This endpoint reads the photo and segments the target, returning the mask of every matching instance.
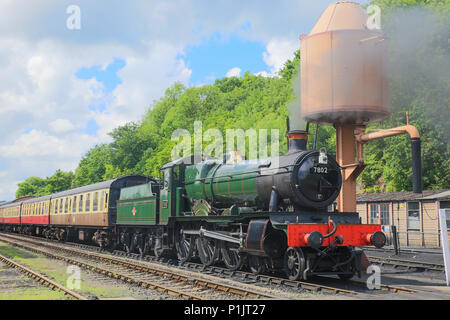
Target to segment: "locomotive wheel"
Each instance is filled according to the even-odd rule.
[[[250,269],[250,271],[254,274],[260,274],[264,272],[266,268],[265,267],[264,259],[261,257],[253,255],[249,255],[248,258],[248,265]]]
[[[220,251],[221,251],[222,256],[222,260],[228,269],[232,270],[234,271],[240,269],[243,264],[243,257],[238,253],[237,248],[233,248],[231,245],[226,242],[222,242]]]
[[[182,264],[192,258],[195,247],[195,243],[192,238],[192,237],[187,236],[183,233],[182,233],[180,229],[180,232],[177,232],[176,242],[175,243],[177,255],[180,262]]]
[[[131,234],[129,241],[126,243],[125,244],[125,248],[127,253],[133,253],[135,249],[136,245],[135,238],[134,234]]]
[[[145,238],[145,242],[143,252],[142,254],[145,255],[149,254],[150,250],[152,246],[152,240],[150,236],[148,234]]]
[[[162,239],[160,238],[156,238],[155,243],[154,250],[154,254],[156,258],[161,258],[163,254],[164,250],[162,247]]]
[[[137,241],[136,245],[139,253],[142,258],[145,254],[145,235],[140,234],[137,239]]]
[[[217,247],[217,243],[215,239],[211,239],[203,237],[200,237],[196,238],[196,246],[200,260],[206,266],[210,266],[216,262],[218,257],[219,251]]]
[[[300,248],[289,247],[285,253],[284,262],[285,271],[290,280],[297,280],[301,279],[303,275],[303,271],[305,270],[305,261],[303,253]]]

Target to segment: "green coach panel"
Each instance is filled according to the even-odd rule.
[[[117,225],[153,225],[157,223],[157,195],[153,194],[150,183],[121,189],[120,199],[117,202]]]

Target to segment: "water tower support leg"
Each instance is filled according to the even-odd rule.
[[[343,181],[341,191],[337,199],[338,209],[339,212],[356,212],[356,179],[365,167],[365,165],[361,162],[356,162],[355,139],[355,126],[351,125],[335,125],[336,131],[336,159],[342,170],[341,172]]]

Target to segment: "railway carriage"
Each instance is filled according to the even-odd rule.
[[[44,196],[25,200],[20,202],[21,227],[23,232],[27,234],[38,235],[43,235],[49,224],[49,210],[50,206],[51,196]]]
[[[90,241],[94,236],[94,240],[101,246],[106,245],[109,241],[109,237],[116,222],[116,203],[120,195],[120,190],[123,188],[148,182],[149,178],[138,175],[122,177],[90,185],[64,191],[51,195],[50,214],[50,218],[51,236],[61,240],[73,240]]]
[[[2,204],[0,207],[0,214],[2,217],[2,223],[4,227],[5,228],[12,231],[18,231],[20,226],[21,217],[20,216],[20,210],[21,206],[20,202],[8,202],[10,203]]]

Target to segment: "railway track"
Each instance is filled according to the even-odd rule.
[[[229,299],[231,294],[235,298],[238,296],[253,299],[278,299],[287,298],[263,292],[260,292],[227,284],[217,282],[197,277],[188,276],[184,275],[160,268],[145,266],[114,257],[107,257],[103,255],[48,243],[2,234],[0,240],[15,246],[78,266],[101,274],[146,288],[156,290],[165,294],[178,297],[185,299],[200,300],[210,299],[213,297],[220,299]],[[74,255],[78,259],[73,259]]]
[[[381,265],[382,266],[388,265],[394,268],[402,268],[408,270],[414,269],[419,271],[423,271],[444,272],[445,270],[443,264],[426,262],[424,261],[418,261],[407,259],[402,259],[386,257],[372,256],[367,255],[369,262]]]
[[[88,300],[87,298],[67,288],[56,282],[33,270],[28,267],[22,265],[0,254],[0,262],[1,262],[23,273],[30,278],[36,280],[40,283],[47,286],[53,290],[58,290],[62,292],[66,295],[70,297],[74,298],[78,300]]]
[[[273,287],[277,287],[299,293],[299,291],[316,293],[345,295],[353,297],[359,297],[365,295],[368,297],[374,297],[373,291],[368,291],[366,282],[357,280],[347,280],[344,284],[349,284],[360,289],[352,289],[342,288],[343,282],[333,278],[325,278],[319,277],[322,282],[327,282],[336,283],[336,286],[332,286],[310,281],[294,281],[281,277],[261,274],[257,275],[242,270],[234,271],[222,267],[216,266],[205,267],[203,264],[192,262],[187,262],[177,267],[185,270],[198,272],[200,273],[222,278],[233,279],[240,282]],[[123,251],[116,250],[108,253],[117,256],[129,258],[136,260],[160,264],[162,266],[169,266],[173,267],[174,263],[169,259],[163,259],[152,256],[140,256],[139,254],[127,253]],[[381,284],[380,290],[395,293],[415,293],[417,290],[389,285]],[[64,243],[64,244],[92,252],[103,252],[99,247],[76,243]],[[57,245],[64,245],[56,240],[51,240],[29,236],[24,236],[41,241],[49,241]]]
[[[209,272],[218,275],[234,275],[238,276],[245,281],[251,281],[257,283],[262,283],[282,286],[314,292],[320,292],[328,294],[360,295],[363,292],[325,285],[317,282],[326,282],[350,284],[367,290],[367,284],[363,281],[351,279],[343,281],[336,278],[324,277],[317,277],[316,280],[308,282],[306,281],[295,281],[280,277],[262,274],[258,275],[243,271],[232,271],[228,269],[215,266],[207,267],[205,268],[203,265],[190,262],[186,264],[191,268],[201,270],[204,272]],[[384,284],[380,284],[380,290],[396,293],[415,293],[418,291],[413,289],[389,285]],[[370,296],[375,296],[371,294],[367,294]]]

